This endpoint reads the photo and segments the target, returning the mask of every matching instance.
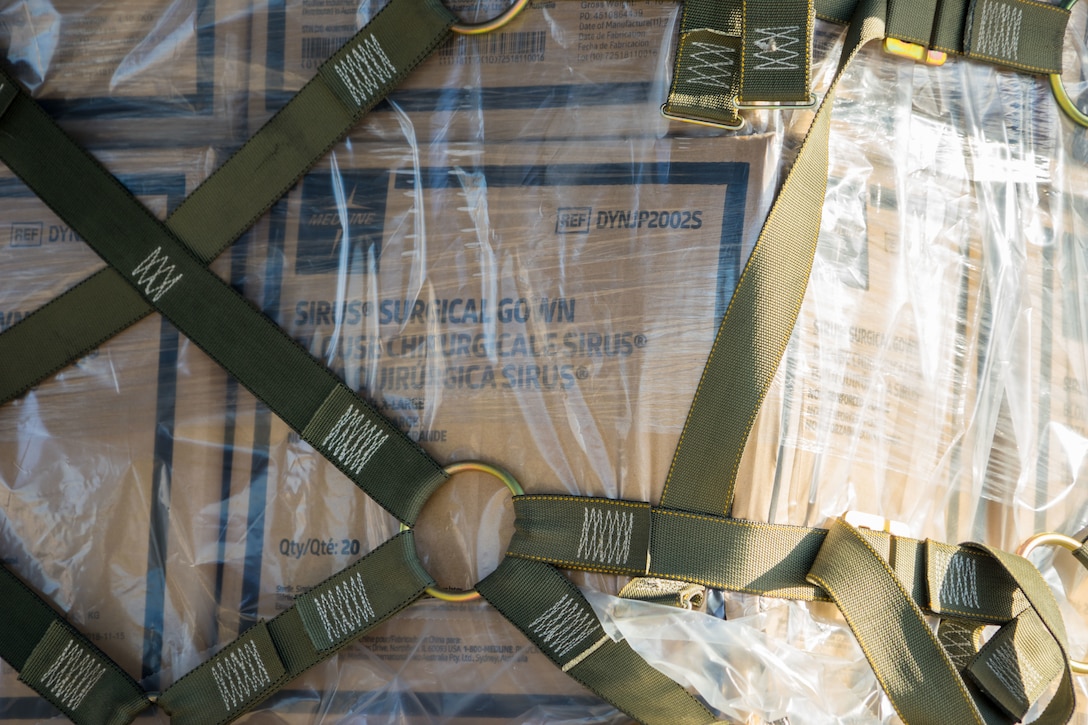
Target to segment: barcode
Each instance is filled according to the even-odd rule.
[[[439,50],[439,56],[443,64],[458,63],[493,63],[517,61],[522,62],[538,62],[543,60],[546,43],[546,31],[526,31],[492,34],[477,36],[458,36]]]
[[[349,40],[351,36],[345,36],[341,37],[302,37],[301,59],[305,61],[310,61],[315,60],[322,61],[328,58],[341,46]]]

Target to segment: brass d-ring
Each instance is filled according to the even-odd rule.
[[[1065,535],[1053,532],[1043,532],[1034,535],[1025,540],[1018,548],[1016,552],[1019,556],[1026,557],[1036,548],[1042,546],[1058,546],[1073,552],[1081,548],[1082,542]],[[1070,668],[1072,672],[1082,675],[1088,674],[1088,662],[1070,659]]]
[[[520,13],[528,4],[530,0],[514,0],[513,4],[502,13],[495,18],[478,23],[456,23],[450,28],[455,33],[465,35],[476,35],[489,33],[504,26]]]
[[[488,474],[500,480],[511,492],[515,496],[523,495],[524,491],[516,479],[506,469],[479,461],[469,460],[454,463],[446,466],[443,470],[450,478],[459,473],[474,471]],[[464,602],[478,599],[481,595],[475,589],[465,590],[446,589],[435,586],[425,588],[426,593],[437,599],[450,602]],[[411,526],[401,523],[400,528],[401,532],[410,530]]]
[[[1088,127],[1088,114],[1080,110],[1069,96],[1060,73],[1054,73],[1050,75],[1050,83],[1055,99],[1066,114],[1075,122],[1084,127]],[[1066,0],[1061,7],[1066,10],[1071,10],[1078,0]]]

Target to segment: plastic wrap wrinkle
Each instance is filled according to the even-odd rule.
[[[563,2],[535,2],[517,22],[493,36],[454,39],[426,62],[212,267],[442,462],[485,457],[514,471],[528,493],[565,493],[657,502],[716,324],[811,114],[753,112],[741,137],[671,124],[657,113],[667,90],[680,6],[669,2]],[[833,119],[830,178],[817,259],[797,328],[746,451],[734,516],[818,526],[851,508],[906,522],[916,536],[948,541],[978,540],[1010,550],[1036,530],[1082,532],[1088,525],[1083,473],[1088,442],[1086,133],[1063,119],[1042,80],[954,59],[936,69],[866,49],[848,74]],[[0,558],[148,689],[164,689],[255,622],[272,618],[308,589],[395,534],[395,522],[194,346],[153,314],[0,411]],[[312,77],[315,67],[381,7],[349,0],[130,0],[114,3],[0,1],[0,42],[9,70],[161,218]],[[248,721],[287,723],[619,723],[627,719],[561,673],[486,603],[449,605],[425,599],[262,703]],[[848,630],[829,607],[726,594],[717,617],[616,599],[620,577],[574,573],[610,631],[730,719],[755,723],[892,723],[896,717]],[[102,265],[81,241],[3,169],[0,188],[0,331],[12,325]],[[467,586],[494,568],[512,527],[507,494],[491,482],[459,477],[437,493],[418,526],[420,557],[443,585]],[[1035,554],[1058,594],[1075,654],[1088,651],[1086,576],[1061,555]],[[0,663],[0,719],[23,724],[61,719]],[[1066,43],[1066,83],[1074,99],[1083,95],[1084,5],[1079,2]],[[818,22],[813,77],[821,94],[836,66],[842,29]],[[455,4],[467,16],[493,14],[502,3]]]

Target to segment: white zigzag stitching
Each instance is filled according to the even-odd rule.
[[[248,641],[236,650],[212,665],[211,672],[224,703],[229,710],[233,710],[244,703],[255,694],[271,683],[271,678],[260,657],[256,644],[252,641]]]
[[[630,513],[606,511],[596,508],[585,507],[583,526],[576,558],[613,564],[621,564],[626,562],[630,549],[630,544],[634,521],[634,515]]]
[[[782,26],[769,28],[759,28],[754,31],[759,37],[754,42],[755,46],[759,48],[760,52],[755,53],[754,57],[764,61],[760,64],[752,67],[757,70],[796,70],[799,66],[793,60],[799,56],[799,52],[790,48],[800,43],[799,34],[800,26]]]
[[[576,601],[567,594],[529,625],[529,629],[541,639],[543,643],[552,647],[555,651],[557,657],[562,657],[594,631],[596,624],[591,614],[578,606]]]
[[[69,641],[53,663],[41,678],[41,682],[57,699],[60,703],[71,710],[78,709],[84,698],[105,673],[106,667],[96,661],[92,654],[84,651],[73,641]]]
[[[176,277],[170,278],[176,267],[165,254],[160,254],[162,250],[161,246],[154,250],[132,271],[132,275],[137,276],[137,285],[143,288],[147,295],[156,302],[175,284],[184,276],[179,273]]]
[[[322,445],[328,447],[330,453],[343,463],[348,470],[357,475],[381,446],[389,438],[389,434],[381,432],[377,425],[367,419],[365,413],[355,406],[350,406],[323,441]]]
[[[980,606],[978,595],[977,570],[976,562],[971,558],[960,556],[953,556],[948,558],[947,565],[940,587],[940,598],[950,600],[957,608],[970,607],[977,610]]]
[[[1017,657],[1011,642],[1005,641],[993,652],[993,656],[987,661],[987,666],[1002,683],[1009,692],[1022,699],[1027,699],[1036,692],[1042,681],[1042,677],[1036,669],[1025,659],[1021,660]]]
[[[700,82],[707,85],[728,89],[733,75],[735,48],[710,43],[698,42],[692,42],[691,60],[696,61],[690,68],[693,76],[688,82],[693,83]]]
[[[978,34],[977,50],[982,54],[1014,60],[1018,59],[1019,38],[1023,14],[1021,9],[1002,3],[990,0],[983,5]]]
[[[348,89],[357,105],[361,107],[366,105],[369,96],[377,93],[383,84],[389,82],[397,71],[372,33],[369,37],[354,47],[334,65],[334,70]]]
[[[330,642],[335,643],[345,636],[353,634],[374,617],[374,612],[366,593],[361,574],[357,573],[326,592],[315,597],[314,604],[326,629]]]

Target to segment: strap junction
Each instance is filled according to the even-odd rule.
[[[855,527],[839,518],[827,529],[776,525],[655,507],[639,502],[561,495],[532,495],[515,497],[516,530],[507,555],[570,569],[689,582],[724,590],[793,600],[834,602],[841,609],[886,691],[906,722],[1017,722],[1056,681],[1059,689],[1043,722],[1066,722],[1071,715],[1073,699],[1065,630],[1049,590],[1038,573],[1022,558],[975,544],[955,546]],[[934,615],[972,633],[970,637],[935,639],[923,615]],[[905,678],[900,671],[904,651],[921,669]],[[984,646],[977,633],[988,624],[1001,627]],[[946,648],[964,661],[955,664]],[[965,645],[971,649],[971,658],[961,655]]]

